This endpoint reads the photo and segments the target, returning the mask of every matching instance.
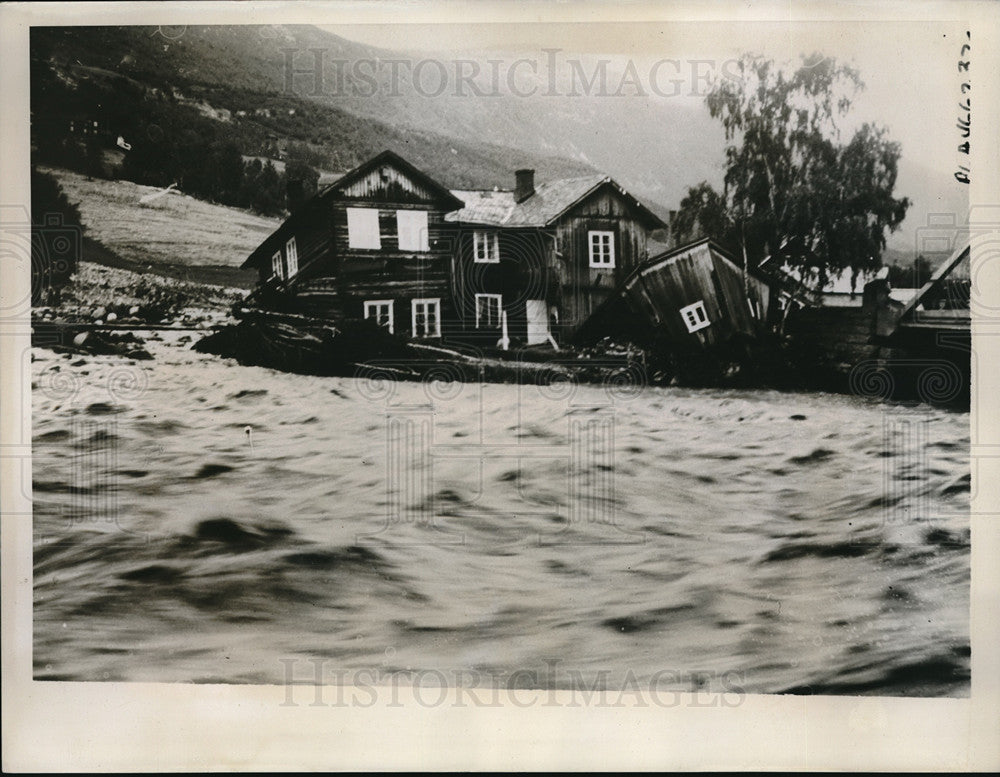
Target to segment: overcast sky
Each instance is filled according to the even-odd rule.
[[[797,61],[800,54],[818,52],[856,65],[867,88],[854,102],[857,121],[873,120],[889,128],[892,138],[902,143],[904,157],[950,177],[956,163],[958,102],[961,98],[957,62],[965,31],[964,25],[923,21],[910,23],[860,22],[753,22],[741,24],[714,22],[619,24],[414,24],[329,26],[324,29],[351,40],[393,50],[419,51],[454,57],[471,52],[500,51],[544,58],[542,48],[559,48],[561,58],[579,54],[600,54],[622,62],[651,63],[661,58],[727,60],[748,49],[782,61]]]

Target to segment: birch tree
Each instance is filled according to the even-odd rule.
[[[856,69],[815,53],[790,73],[760,55],[745,54],[738,60],[737,77],[719,78],[705,98],[710,115],[722,122],[726,140],[724,190],[719,195],[706,182],[690,189],[677,217],[678,230],[699,231],[738,248],[751,268],[771,256],[824,283],[830,272],[851,269],[854,273],[879,266],[887,235],[899,227],[911,202],[906,198],[894,198],[900,145],[890,140],[885,129],[869,123],[861,124],[845,142],[840,129],[851,112],[854,98],[864,86]]]

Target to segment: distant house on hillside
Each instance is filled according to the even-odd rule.
[[[517,171],[515,191],[450,191],[394,153],[387,150],[341,177],[304,204],[246,260],[243,266],[257,268],[261,283],[252,300],[261,305],[335,317],[373,318],[394,333],[416,338],[452,337],[486,346],[553,343],[572,334],[646,256],[648,232],[666,225],[607,176],[600,175],[547,182],[535,189],[532,170]]]
[[[517,170],[514,191],[454,191],[465,206],[445,217],[455,228],[456,252],[452,282],[456,311],[464,332],[482,332],[484,343],[504,337],[530,345],[571,337],[582,323],[597,309],[631,270],[647,258],[649,231],[666,227],[658,217],[607,176],[599,175],[550,181],[535,186],[533,170]]]
[[[441,338],[444,317],[453,316],[449,283],[453,244],[444,234],[444,215],[463,205],[450,191],[391,151],[386,151],[350,171],[302,205],[246,259],[243,268],[256,268],[261,282],[253,297],[263,305],[336,318],[372,318],[394,333],[417,338]]]
[[[81,117],[77,116],[69,119],[68,124],[68,132],[73,135],[86,137],[91,136],[102,136],[106,134],[107,130],[102,121],[89,116]]]
[[[277,160],[285,160],[287,156],[288,144],[288,139],[274,134],[269,134],[266,139],[261,145],[260,150],[262,156]]]

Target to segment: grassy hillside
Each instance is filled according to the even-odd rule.
[[[182,194],[170,193],[143,205],[139,199],[159,190],[125,181],[88,180],[85,176],[62,169],[43,169],[56,178],[70,202],[77,205],[88,237],[100,244],[84,246],[84,259],[127,269],[153,272],[179,278],[247,288],[253,283],[255,273],[238,270],[239,266],[258,244],[279,225],[281,220],[261,217],[244,211],[203,202]]]
[[[388,148],[399,153],[452,188],[511,186],[515,168],[533,166],[541,179],[593,173],[593,167],[582,162],[486,142],[470,141],[392,121],[363,116],[283,90],[281,48],[290,42],[261,35],[275,28],[189,27],[174,40],[146,27],[78,27],[31,29],[33,141],[62,135],[73,118],[98,119],[107,129],[111,144],[119,133],[138,151],[144,146],[180,141],[180,151],[223,140],[235,142],[243,154],[256,156],[268,148],[275,136],[283,143],[300,141],[319,153],[324,169],[344,171]]]
[[[31,46],[43,56],[67,63],[79,62],[164,90],[177,89],[203,105],[232,110],[270,109],[273,119],[253,118],[253,123],[273,133],[315,143],[331,155],[330,169],[347,169],[386,147],[399,151],[453,188],[508,186],[514,168],[535,167],[539,180],[590,173],[598,169],[611,175],[663,214],[665,203],[677,203],[688,185],[721,177],[722,131],[702,107],[693,108],[677,100],[565,96],[527,99],[511,93],[505,77],[498,81],[499,92],[477,100],[470,91],[454,89],[456,76],[450,55],[440,56],[450,87],[437,94],[413,82],[412,65],[429,55],[387,50],[357,43],[310,25],[274,26],[192,26],[180,28],[33,28]],[[395,59],[406,61],[395,77],[374,62]],[[316,51],[323,51],[320,81],[313,74]],[[492,52],[509,64],[523,54]],[[491,53],[469,54],[484,66]],[[609,78],[613,89],[621,75],[612,68]],[[559,90],[564,96],[572,91],[572,84],[562,83]],[[715,148],[718,159],[704,152]],[[319,106],[319,113],[303,105]],[[488,86],[485,75],[478,86]]]

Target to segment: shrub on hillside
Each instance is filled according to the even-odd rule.
[[[82,255],[83,228],[78,208],[68,200],[55,178],[32,167],[31,174],[31,287],[32,305],[51,304],[58,300],[59,292],[76,270]]]

